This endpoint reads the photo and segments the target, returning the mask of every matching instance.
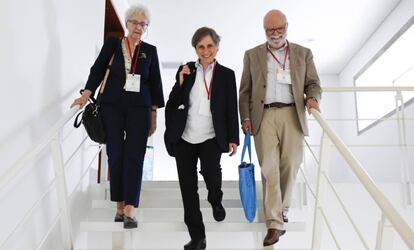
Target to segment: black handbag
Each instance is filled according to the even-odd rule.
[[[75,119],[74,123],[74,127],[78,128],[82,122],[86,131],[91,140],[100,144],[106,144],[106,137],[105,130],[102,118],[100,102],[101,97],[105,87],[106,83],[110,70],[114,56],[114,54],[110,61],[103,80],[100,85],[101,85],[96,101],[92,95],[89,99],[89,103],[85,107],[83,111],[79,112]],[[79,122],[78,120],[81,114],[82,118]],[[81,90],[80,93],[82,95],[84,90]]]

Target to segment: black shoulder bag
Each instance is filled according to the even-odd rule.
[[[114,58],[114,54],[110,61],[103,80],[100,85],[100,89],[96,100],[92,95],[88,100],[89,102],[84,109],[84,110],[78,113],[74,122],[74,127],[78,128],[82,122],[84,126],[90,139],[97,143],[104,144],[106,143],[106,139],[105,130],[103,123],[101,111],[100,102],[101,96],[104,90],[110,71],[110,67],[112,64]],[[79,122],[78,119],[82,113],[82,118]],[[81,90],[80,93],[82,94],[84,90]]]

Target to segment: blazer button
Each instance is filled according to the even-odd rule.
[[[262,99],[261,101],[262,105],[264,102]]]
[[[263,85],[263,88],[266,88],[266,85]]]

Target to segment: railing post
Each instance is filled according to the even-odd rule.
[[[410,183],[409,173],[407,161],[407,150],[406,135],[405,118],[404,105],[403,96],[401,91],[397,91],[395,98],[396,109],[399,138],[400,151],[401,159],[401,177],[403,197],[403,204],[406,206],[411,206],[413,205],[412,201]]]
[[[306,189],[306,185],[303,177],[297,181],[298,197],[299,197],[298,200],[299,208],[302,209],[303,209],[303,207],[307,205]],[[304,152],[303,157],[303,163],[301,167],[303,172],[304,170],[307,162],[306,161],[306,155]],[[305,148],[305,144],[303,147]],[[299,171],[301,171],[300,169]]]
[[[73,250],[72,230],[71,219],[68,197],[66,182],[64,164],[61,146],[59,142],[59,133],[51,140],[51,148],[54,166],[57,191],[58,196],[59,208],[61,212],[60,217],[62,234],[62,238],[65,250]]]
[[[376,245],[376,250],[389,250],[393,249],[393,241],[395,233],[394,228],[393,230],[392,224],[391,226],[383,213],[382,212],[381,219],[378,224],[377,234]]]
[[[317,250],[321,248],[323,217],[322,213],[323,207],[325,200],[325,193],[328,185],[326,179],[322,175],[323,173],[328,171],[329,165],[329,158],[330,154],[331,142],[325,132],[324,132],[321,139],[321,144],[319,162],[317,181],[316,194],[315,203],[314,222],[313,226],[312,249]]]

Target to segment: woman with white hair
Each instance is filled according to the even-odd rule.
[[[124,223],[124,228],[136,228],[135,208],[139,206],[139,201],[142,179],[142,172],[147,140],[156,130],[157,109],[164,106],[164,102],[158,57],[156,47],[142,41],[142,35],[146,32],[150,20],[147,8],[140,5],[134,5],[127,10],[125,19],[128,35],[122,39],[116,38],[110,38],[106,39],[98,57],[91,69],[89,77],[81,97],[74,100],[72,106],[77,105],[84,106],[103,80],[108,67],[110,71],[103,93],[100,97],[103,121],[106,133],[107,148],[110,176],[110,190],[111,200],[117,202],[117,210],[114,221]]]

